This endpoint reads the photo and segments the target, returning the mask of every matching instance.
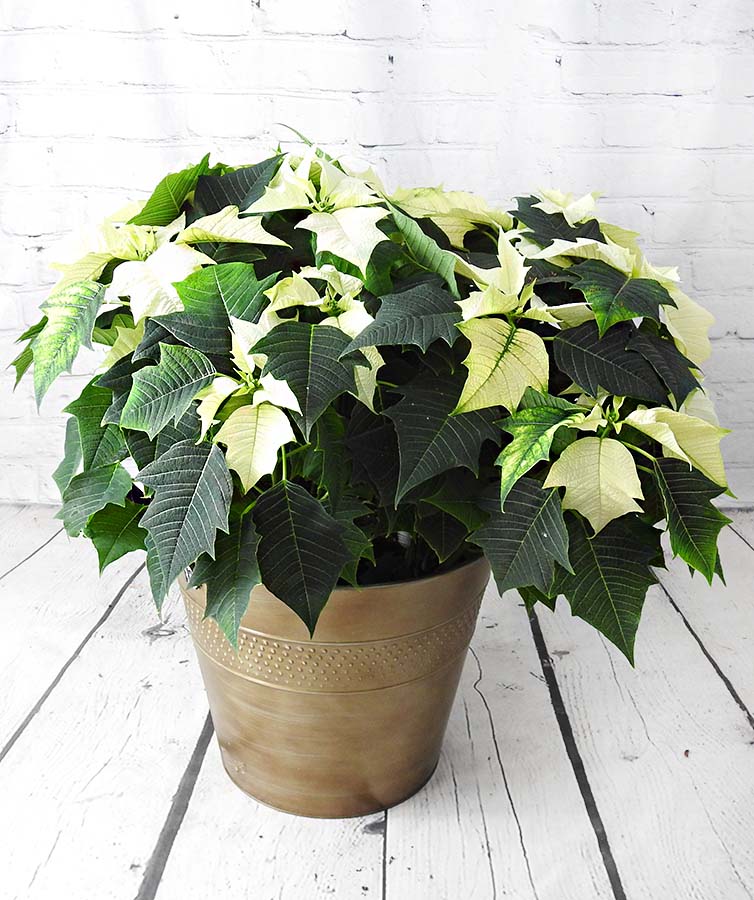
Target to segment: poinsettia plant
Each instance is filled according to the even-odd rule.
[[[207,585],[207,608],[233,644],[253,586],[262,583],[300,616],[312,632],[333,587],[420,578],[485,553],[500,591],[517,588],[528,607],[566,597],[574,614],[593,624],[630,658],[645,594],[663,560],[661,533],[668,529],[672,551],[709,580],[721,571],[715,542],[726,519],[710,501],[726,489],[717,422],[700,384],[711,316],[680,290],[676,270],[649,264],[633,233],[595,218],[595,194],[578,198],[552,191],[521,197],[508,213],[468,193],[426,187],[388,193],[372,169],[358,170],[310,145],[303,153],[280,153],[249,167],[201,163],[163,178],[147,201],[134,204],[99,225],[81,257],[57,266],[62,274],[14,363],[19,379],[32,364],[38,403],[58,375],[69,370],[82,344],[107,349],[98,373],[69,406],[64,458],[56,472],[66,531],[93,540],[102,568],[129,551],[143,549],[157,606],[176,577],[189,568],[192,585]]]

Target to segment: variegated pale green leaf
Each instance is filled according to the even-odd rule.
[[[253,392],[252,402],[255,406],[266,402],[278,407],[289,409],[297,413],[301,413],[300,405],[295,395],[286,381],[276,378],[271,374],[265,374],[259,380],[259,387]]]
[[[100,369],[105,371],[109,369],[117,362],[121,359],[134,351],[144,337],[144,319],[134,327],[115,325],[116,338],[106,356],[101,363]]]
[[[329,252],[357,266],[361,273],[365,272],[375,246],[381,242],[387,240],[387,236],[376,227],[376,223],[387,216],[387,211],[382,208],[370,206],[339,209],[331,213],[313,213],[296,226],[313,232],[316,236],[317,253]]]
[[[62,373],[70,370],[81,346],[91,347],[91,339],[97,313],[104,297],[105,287],[93,281],[73,282],[61,288],[56,288],[41,307],[46,316],[46,323],[32,343],[35,394],[38,406],[54,380]]]
[[[229,396],[242,387],[240,382],[228,376],[218,376],[208,385],[199,391],[195,397],[199,402],[197,410],[201,423],[201,429],[199,441],[203,440],[206,433],[215,421],[215,415],[220,406]]]
[[[72,536],[79,535],[92,515],[109,504],[125,505],[126,496],[132,485],[131,476],[119,463],[90,469],[75,476],[68,485],[63,494],[63,505],[57,517],[62,519],[67,533]]]
[[[709,330],[714,321],[714,316],[676,287],[670,285],[668,289],[676,307],[663,307],[663,313],[666,324],[680,351],[694,363],[700,364],[708,358],[711,352],[711,347],[708,335]]]
[[[114,299],[120,297],[129,298],[135,324],[147,316],[165,315],[182,309],[182,304],[173,283],[182,281],[205,264],[213,264],[213,260],[193,248],[180,244],[168,243],[161,247],[145,260],[121,263],[115,270],[111,284],[108,288],[108,296]]]
[[[546,390],[549,374],[549,360],[544,343],[540,337],[531,331],[513,326],[501,319],[474,319],[457,326],[471,344],[471,350],[464,363],[469,373],[454,414],[501,405],[512,411],[516,409],[527,387],[542,390]]]
[[[264,476],[272,473],[277,463],[279,448],[296,439],[286,413],[266,401],[258,405],[245,406],[233,412],[217,433],[215,440],[225,445],[228,466],[239,474],[245,492],[249,491]]]
[[[564,216],[569,225],[573,226],[588,219],[593,218],[599,193],[592,192],[577,198],[571,193],[565,193],[555,189],[540,189],[537,194],[541,201],[533,205],[549,214],[560,213]]]
[[[562,486],[567,488],[562,502],[564,509],[575,509],[589,521],[595,533],[599,532],[611,521],[629,512],[642,512],[641,508],[634,500],[644,498],[635,464],[630,452],[619,441],[609,438],[585,437],[570,444],[553,464],[544,483],[544,488]]]
[[[300,275],[295,273],[290,277],[281,279],[264,293],[270,301],[269,311],[276,312],[295,306],[322,306],[323,299],[309,281]]]
[[[284,210],[309,209],[316,196],[316,191],[310,180],[311,155],[307,155],[296,164],[290,156],[286,155],[276,173],[265,190],[264,194],[247,208],[245,212],[258,214]]]
[[[148,366],[134,373],[132,387],[121,415],[121,427],[145,431],[151,439],[171,421],[177,422],[184,414],[199,391],[209,385],[215,372],[211,363],[203,354],[190,348],[176,345],[161,344],[160,362],[154,366]]]
[[[264,230],[260,216],[246,216],[240,219],[238,206],[227,206],[219,212],[199,218],[177,235],[176,244],[204,242],[247,243],[265,245],[279,245],[286,246],[286,242]]]
[[[629,276],[634,272],[636,257],[629,249],[620,246],[607,239],[605,242],[590,238],[578,237],[573,241],[556,239],[546,248],[528,255],[529,259],[536,260],[541,259],[545,260],[552,259],[557,261],[559,257],[569,258],[590,259],[602,261]]]
[[[209,168],[209,153],[197,165],[189,167],[179,172],[166,175],[159,183],[139,213],[131,219],[132,224],[159,226],[166,226],[178,216],[184,203],[194,190],[199,177],[207,172]]]
[[[625,423],[648,435],[661,444],[665,456],[678,458],[688,462],[717,484],[724,486],[727,484],[720,447],[720,441],[729,431],[699,418],[666,408],[659,407],[648,409],[640,408],[626,417]]]
[[[464,322],[479,317],[493,315],[503,315],[515,311],[520,305],[519,297],[515,294],[504,294],[496,287],[490,285],[483,291],[472,292],[467,299],[458,302]]]
[[[427,235],[416,221],[402,212],[393,205],[389,204],[390,213],[395,224],[403,239],[407,255],[420,267],[429,272],[438,274],[446,283],[454,298],[460,299],[458,288],[455,276],[455,268],[458,257],[453,253],[440,247],[434,239]]]

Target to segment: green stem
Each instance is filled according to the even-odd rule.
[[[621,441],[626,447],[644,456],[653,462],[655,462],[655,457],[650,454],[642,449],[634,445],[624,441]]]
[[[281,447],[281,454],[282,474],[281,481],[287,481],[287,465],[286,452],[284,447]]]

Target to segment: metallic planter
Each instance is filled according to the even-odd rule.
[[[363,815],[395,805],[419,790],[431,776],[437,764],[444,732],[489,574],[488,564],[481,558],[443,574],[411,582],[335,590],[321,616],[313,640],[293,612],[264,588],[255,588],[239,634],[239,650],[235,653],[212,619],[203,619],[204,589],[187,589],[183,579],[181,586],[225,767],[232,780],[244,791],[264,803],[285,811],[319,818]]]

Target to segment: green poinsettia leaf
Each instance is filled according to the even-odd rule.
[[[467,527],[455,517],[439,509],[431,509],[421,508],[417,518],[416,525],[418,534],[422,537],[435,553],[440,563],[445,562],[462,546],[468,535]]]
[[[167,175],[160,181],[147,201],[141,212],[131,219],[129,224],[159,226],[166,226],[173,222],[179,215],[184,204],[196,187],[199,177],[207,173],[209,169],[209,153],[199,163],[176,173],[171,173]]]
[[[594,312],[600,336],[618,322],[629,321],[637,317],[648,317],[659,322],[660,305],[676,306],[669,293],[659,282],[648,278],[634,278],[614,268],[601,260],[586,260],[569,270],[579,279],[571,288],[582,293]]]
[[[264,353],[268,356],[263,372],[287,382],[299,402],[301,414],[293,413],[293,417],[300,424],[307,440],[314,424],[332,402],[343,393],[357,391],[353,368],[356,363],[367,365],[362,355],[360,360],[339,358],[351,340],[340,329],[326,325],[313,325],[302,322],[286,322],[275,327],[252,348],[254,353]]]
[[[159,364],[138,370],[133,376],[133,384],[121,416],[121,425],[125,428],[145,431],[151,439],[172,421],[177,422],[186,412],[198,392],[210,383],[215,373],[214,367],[202,353],[187,347],[162,344]]]
[[[259,534],[258,559],[263,581],[267,588],[299,616],[313,635],[318,618],[334,587],[343,568],[349,561],[349,555],[342,538],[343,528],[325,509],[319,501],[313,497],[302,487],[284,480],[275,485],[259,497],[253,509],[254,523]]]
[[[67,419],[64,446],[64,456],[53,474],[53,478],[62,496],[72,479],[77,473],[82,460],[82,450],[77,419],[72,416]]]
[[[441,340],[451,346],[458,338],[456,323],[461,322],[461,312],[453,297],[444,289],[433,283],[422,283],[395,294],[389,294],[381,298],[381,304],[373,322],[357,335],[345,349],[344,354],[361,348],[388,345],[415,345],[424,353],[434,341]]]
[[[47,322],[46,316],[30,327],[21,335],[16,339],[16,343],[28,342],[18,355],[13,359],[10,365],[14,367],[16,371],[16,376],[14,384],[14,390],[30,367],[33,361],[33,352],[32,345],[35,338],[44,328]]]
[[[81,346],[91,347],[92,333],[97,313],[104,297],[105,286],[92,281],[75,281],[56,289],[42,305],[48,321],[34,339],[32,346],[34,366],[34,380],[36,400],[38,406],[54,380],[62,373],[70,370]]]
[[[591,538],[585,520],[570,514],[567,519],[572,573],[559,571],[557,581],[558,592],[564,594],[569,602],[572,613],[592,625],[621,650],[632,664],[635,638],[647,589],[657,581],[650,567],[658,552],[660,532],[633,516],[627,516],[613,521],[595,536]]]
[[[401,388],[402,399],[384,413],[393,421],[398,436],[400,471],[395,500],[396,505],[412,488],[449,469],[462,466],[478,474],[480,449],[485,440],[498,440],[498,433],[492,424],[496,414],[492,409],[451,416],[463,388],[463,377],[449,376],[442,378],[431,376],[421,376]]]
[[[541,338],[532,331],[514,326],[501,319],[486,318],[469,320],[456,326],[471,343],[471,349],[463,364],[468,370],[468,376],[454,414],[501,405],[512,411],[516,409],[527,388],[546,389],[549,376],[549,359],[545,345]]]
[[[99,385],[95,379],[87,384],[78,399],[68,405],[64,411],[77,418],[84,470],[108,465],[122,460],[129,455],[120,429],[114,424],[102,424],[103,418],[110,408],[113,397],[113,391]]]
[[[350,558],[341,571],[340,578],[352,585],[357,587],[357,576],[359,564],[363,558],[374,564],[375,560],[373,544],[370,539],[354,520],[369,513],[369,509],[357,498],[346,494],[339,501],[337,508],[333,509],[331,503],[327,501],[327,510],[339,524],[342,529],[341,537]]]
[[[422,503],[430,505],[454,517],[466,527],[468,532],[480,527],[489,517],[488,506],[489,508],[488,486],[486,482],[476,477],[468,470],[458,469],[445,473],[439,486],[431,495],[422,498]]]
[[[524,602],[526,609],[530,614],[538,601],[553,611],[555,610],[556,602],[556,598],[548,596],[548,594],[531,586],[517,588],[519,594]]]
[[[700,383],[690,370],[697,367],[679,351],[672,340],[667,340],[645,331],[639,330],[631,335],[627,345],[627,349],[638,353],[650,363],[674,398],[679,407],[691,392],[700,387]]]
[[[537,196],[517,197],[517,209],[511,211],[511,215],[530,230],[526,235],[543,247],[547,247],[554,241],[558,239],[574,242],[578,237],[599,240],[604,240],[597,221],[593,219],[571,226],[561,212],[547,213],[535,205],[541,202]]]
[[[721,529],[731,521],[709,501],[723,493],[724,489],[681,460],[670,458],[656,459],[653,463],[656,481],[664,506],[673,554],[682,558],[690,566],[703,574],[710,584],[718,566],[717,538]]]
[[[57,517],[62,519],[67,532],[71,537],[81,533],[91,516],[107,505],[112,504],[123,506],[127,495],[132,486],[132,478],[119,463],[90,469],[73,477],[63,493],[63,506]]]
[[[110,564],[128,553],[145,549],[146,532],[138,523],[146,508],[143,504],[138,504],[126,499],[125,505],[109,504],[91,516],[84,532],[94,543],[98,556],[100,573]]]
[[[150,534],[167,586],[171,584],[181,571],[205,552],[212,554],[217,530],[228,532],[228,516],[232,491],[232,480],[222,452],[216,445],[197,444],[189,440],[176,443],[138,473],[138,479],[154,490],[154,495],[140,523]]]
[[[151,362],[156,362],[160,360],[161,344],[178,344],[180,340],[153,318],[149,318],[145,322],[144,336],[133,352],[133,361]]]
[[[208,554],[202,555],[194,565],[190,586],[206,585],[206,599],[205,616],[215,619],[234,649],[238,648],[238,633],[242,618],[248,608],[251,592],[261,581],[257,552],[259,537],[255,529],[251,513],[231,514],[228,534],[218,533],[214,548],[214,559]]]
[[[146,567],[150,582],[151,593],[156,606],[159,611],[170,586],[170,582],[167,580],[154,540],[148,532],[144,540],[146,551]]]
[[[221,278],[227,281],[227,275],[218,275],[216,269],[225,267],[209,266],[192,274],[174,285],[183,305],[183,310],[156,317],[152,319],[183,343],[205,354],[229,355],[231,348],[230,319],[223,300]],[[226,265],[247,267],[240,263]]]
[[[588,321],[579,326],[560,331],[553,342],[555,361],[559,368],[579,386],[593,396],[597,396],[600,387],[613,394],[661,404],[667,404],[667,394],[653,368],[642,355],[626,348],[636,331],[634,324],[623,322],[613,327],[604,337],[600,337],[596,322]]]
[[[355,483],[370,485],[375,490],[382,506],[393,506],[398,484],[399,468],[398,442],[395,428],[391,420],[384,416],[375,414],[363,405],[357,405],[348,421],[345,440],[345,445],[353,462]]]
[[[558,429],[564,425],[583,419],[584,413],[579,407],[566,403],[564,409],[562,404],[550,405],[549,397],[532,391],[540,399],[541,405],[524,407],[509,417],[497,423],[502,429],[513,436],[513,440],[503,448],[496,461],[501,471],[500,499],[502,507],[513,485],[538,462],[548,459],[554,436]]]
[[[243,211],[260,198],[279,167],[282,157],[277,155],[250,166],[245,166],[220,175],[204,174],[200,175],[197,181],[193,204],[201,217],[215,213],[233,204]]]
[[[332,408],[328,408],[317,421],[314,430],[315,458],[318,464],[318,479],[321,486],[327,493],[328,509],[336,518],[340,500],[350,480],[351,468],[350,461],[344,452],[346,429],[345,420]]]
[[[556,561],[566,570],[570,570],[568,536],[557,490],[544,490],[537,481],[525,477],[518,480],[510,491],[502,510],[495,510],[484,524],[472,534],[471,540],[482,548],[489,562],[499,591],[532,586],[546,593],[553,581]]]
[[[403,238],[406,251],[410,258],[421,268],[427,271],[438,274],[446,283],[453,297],[460,300],[455,274],[455,270],[457,259],[453,253],[440,247],[435,240],[425,234],[418,223],[391,204],[388,205],[394,222]]]

